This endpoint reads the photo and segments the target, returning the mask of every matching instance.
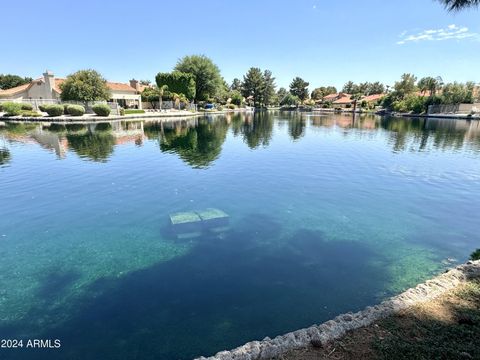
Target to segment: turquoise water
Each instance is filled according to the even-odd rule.
[[[0,349],[1,359],[187,359],[235,347],[247,341],[274,336],[329,319],[342,312],[358,310],[399,292],[463,260],[480,245],[479,224],[480,172],[480,123],[473,121],[435,120],[278,113],[270,112],[160,122],[117,122],[91,125],[7,124],[0,129],[0,339],[61,339],[61,349]],[[230,231],[215,234],[205,232],[197,238],[179,239],[171,234],[168,215],[175,212],[201,210],[209,207],[224,210],[230,217]]]

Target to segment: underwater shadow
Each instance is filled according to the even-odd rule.
[[[62,340],[62,349],[48,351],[48,359],[187,359],[234,347],[250,340],[273,336],[324,321],[341,312],[359,309],[375,301],[374,295],[387,281],[387,274],[374,266],[370,260],[379,256],[363,244],[347,241],[329,241],[321,232],[303,229],[282,237],[282,225],[267,215],[252,214],[241,220],[241,225],[221,237],[204,236],[197,239],[192,251],[187,255],[137,271],[132,272],[121,278],[103,278],[91,285],[83,299],[72,305],[76,312],[59,326],[49,328],[36,337],[43,338],[58,338]],[[22,353],[22,359],[42,359],[38,352]]]

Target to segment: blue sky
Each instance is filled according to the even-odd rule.
[[[310,82],[310,89],[323,85],[334,85],[340,87],[347,81],[380,81],[391,84],[405,72],[411,72],[419,76],[442,76],[445,81],[480,81],[480,10],[469,10],[458,13],[449,13],[435,0],[342,0],[307,0],[286,1],[278,0],[248,0],[232,2],[226,0],[180,1],[138,0],[134,1],[90,0],[75,1],[26,0],[2,3],[2,34],[0,64],[0,73],[11,73],[38,78],[45,69],[51,70],[59,77],[83,68],[95,68],[111,81],[126,81],[131,78],[152,80],[157,72],[171,70],[179,58],[188,54],[204,54],[212,58],[220,68],[225,79],[229,82],[235,77],[240,77],[252,66],[271,69],[279,86],[287,86],[293,77],[299,76]]]

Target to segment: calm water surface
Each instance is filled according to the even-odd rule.
[[[238,346],[247,341],[276,335],[324,321],[342,312],[355,311],[397,293],[453,265],[449,262],[463,262],[480,243],[478,228],[480,217],[480,123],[449,120],[420,120],[332,115],[260,113],[174,121],[162,124],[154,121],[75,125],[5,124],[0,130],[0,338],[61,339],[61,350],[0,350],[3,359],[186,359]],[[229,214],[231,231],[181,240],[172,236],[167,220],[172,212],[202,210],[213,206]]]

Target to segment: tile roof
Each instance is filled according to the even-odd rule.
[[[18,93],[22,92],[26,90],[32,85],[31,83],[27,83],[16,87],[4,90],[0,90],[0,96],[7,96],[14,95]],[[37,81],[39,80],[34,80]]]
[[[54,92],[55,90],[59,95],[62,91],[60,87],[60,85],[66,80],[62,78],[55,78],[55,83],[53,88]]]
[[[327,96],[323,97],[324,98],[322,99],[327,101],[336,99],[339,95],[338,93],[334,93],[336,94],[332,94],[326,95]]]
[[[341,97],[332,103],[334,104],[347,104],[352,102],[353,101],[350,94],[339,94],[340,96]]]
[[[386,94],[375,94],[367,96],[366,96],[361,99],[361,101],[368,101],[366,102],[376,101],[386,96],[384,95]]]
[[[110,90],[117,91],[127,91],[136,92],[136,90],[128,84],[124,83],[111,82],[107,82],[107,85]],[[55,78],[55,83],[54,90],[59,93],[61,93],[60,85],[66,80],[62,78]]]
[[[107,82],[107,86],[108,86],[110,90],[117,91],[127,91],[136,92],[136,89],[135,89],[128,84],[124,83]]]

